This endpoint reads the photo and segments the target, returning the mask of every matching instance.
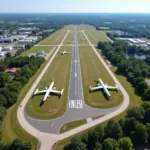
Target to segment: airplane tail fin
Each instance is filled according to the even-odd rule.
[[[38,90],[37,88],[34,94],[35,96],[37,94]]]
[[[90,92],[92,92],[92,88],[93,87],[89,86]]]
[[[61,95],[63,95],[64,89],[61,90]]]

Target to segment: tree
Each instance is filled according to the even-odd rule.
[[[6,66],[4,64],[0,64],[0,72],[4,72],[6,70]]]
[[[6,53],[6,58],[7,58],[11,57],[11,53],[9,52]]]
[[[148,108],[145,113],[145,117],[144,118],[145,123],[150,123],[150,108]]]
[[[114,120],[110,120],[105,128],[105,136],[108,138],[113,138],[117,140],[121,137],[123,136],[122,128],[121,127],[119,123],[117,122],[112,121]]]
[[[133,145],[131,139],[128,137],[123,137],[125,138],[120,138],[118,142],[120,150],[133,150]]]
[[[86,150],[87,148],[86,144],[85,144],[81,142],[81,138],[77,136],[76,136],[71,139],[71,143],[65,146],[64,149],[65,150],[71,150],[69,149],[76,150]]]
[[[138,123],[138,125],[137,123],[134,130],[131,134],[131,138],[133,142],[134,143],[138,145],[143,145],[147,143],[148,141],[148,135],[147,131],[146,126],[145,127],[142,123]]]
[[[143,95],[143,99],[147,101],[150,101],[150,87],[148,87],[145,91]]]
[[[116,140],[111,138],[108,138],[104,140],[103,145],[104,150],[119,150],[119,148],[118,144]]]
[[[145,112],[144,108],[142,107],[134,107],[136,108],[132,108],[127,111],[127,117],[130,117],[128,118],[133,117],[138,121],[141,121],[142,122],[144,118]]]
[[[99,133],[95,131],[97,130],[93,129],[90,129],[88,132],[88,144],[87,149],[89,150],[93,150],[95,146],[96,142],[100,141],[99,140]]]
[[[144,102],[143,102],[141,106],[143,107],[145,111],[149,108],[150,108],[150,102],[146,102],[148,101]]]
[[[134,129],[136,125],[138,122],[135,118],[131,117],[132,118],[126,118],[124,122],[124,131],[125,135],[129,136]]]
[[[102,150],[102,143],[101,145],[98,141],[95,145],[95,146],[94,150]]]
[[[100,125],[96,127],[95,130],[97,133],[98,131],[98,141],[101,142],[103,141],[104,135],[105,134],[104,131],[104,127]]]
[[[23,142],[21,139],[15,139],[12,143],[10,149],[13,150],[22,150]]]
[[[0,106],[6,106],[7,102],[6,97],[4,95],[0,94]]]
[[[3,88],[10,80],[9,74],[7,73],[0,73],[0,88]]]
[[[6,108],[2,106],[0,106],[0,119],[2,122],[6,114]]]
[[[144,81],[143,81],[139,83],[138,84],[136,88],[137,92],[141,95],[144,94],[145,88],[146,90],[148,86],[146,82]]]
[[[85,144],[87,145],[88,143],[88,134],[86,133],[81,136],[81,141]]]

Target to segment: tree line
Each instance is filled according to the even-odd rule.
[[[43,62],[44,62],[44,58],[31,56],[33,57],[10,57],[6,58],[3,62],[0,62],[0,139],[2,139],[2,122],[6,114],[8,108],[10,107],[17,102],[18,97],[20,92],[23,87],[29,80],[37,71],[40,67]],[[10,144],[8,144],[2,143],[0,140],[0,149],[9,150],[16,150],[17,148],[23,150],[30,150],[31,148],[31,144],[27,143],[25,143],[21,140],[17,140],[19,139],[15,140]],[[14,68],[12,67],[22,68],[16,72],[13,77],[9,77],[11,76],[6,72],[5,73],[6,68]]]
[[[133,57],[132,57],[128,59],[126,57],[126,50],[128,47],[128,46],[125,42],[121,41],[115,41],[113,44],[104,42],[99,42],[98,44],[98,48],[100,48],[105,56],[106,56],[108,60],[110,60],[116,67],[117,65],[117,70],[116,72],[123,75],[127,77],[128,81],[132,84],[135,89],[135,93],[141,96],[142,96],[143,100],[145,100],[149,101],[150,99],[150,88],[147,84],[145,80],[145,78],[146,78],[150,77],[150,66],[143,60],[136,59]]]
[[[72,138],[70,143],[66,145],[65,144],[64,150],[133,150],[133,148],[141,146],[142,147],[148,145],[150,142],[150,102],[144,102],[140,107],[132,108],[128,110],[125,119],[122,119],[116,122],[113,120],[109,120],[106,126],[99,125],[94,128],[88,130],[88,132],[80,136],[76,136]]]

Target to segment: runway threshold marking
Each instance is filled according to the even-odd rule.
[[[83,101],[81,100],[69,100],[69,108],[75,108],[79,109],[83,108]]]

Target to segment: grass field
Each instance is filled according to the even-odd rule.
[[[36,34],[37,36],[41,34],[43,32],[51,32],[55,30],[53,29],[49,29],[47,30],[41,31]]]
[[[78,39],[78,44],[89,44],[83,33],[84,32],[79,32],[77,33]]]
[[[60,130],[60,133],[63,133],[70,130],[80,126],[87,123],[88,122],[84,119],[85,120],[81,120],[70,122],[68,123],[63,125]]]
[[[41,50],[45,51],[45,53],[49,53],[54,47],[44,46],[36,46],[32,47],[32,48],[28,50],[23,52],[21,55],[22,56],[26,56],[26,55],[39,52]]]
[[[85,103],[86,103],[91,106],[99,108],[108,108],[113,107],[119,105],[122,101],[123,97],[121,93],[122,92],[110,91],[110,93],[112,97],[110,100],[107,99],[105,95],[102,91],[98,91],[90,93],[89,90],[89,85],[92,85],[90,86],[95,87],[97,83],[98,77],[100,77],[103,81],[104,83],[108,83],[108,85],[110,85],[114,86],[115,84],[114,82],[96,55],[93,51],[91,47],[80,47],[79,52],[80,50],[80,58],[82,74],[83,87],[84,91],[84,95]]]
[[[74,33],[75,32],[69,32],[69,33],[63,44],[66,45],[73,44],[73,39],[74,35],[73,37]]]
[[[95,30],[95,27],[90,25],[84,24],[80,24],[82,25],[78,25],[77,28],[78,31],[83,30]]]
[[[99,41],[105,42],[103,41],[109,42],[108,39],[107,39],[102,31],[93,30],[91,31],[85,31],[85,33],[91,42],[93,44],[97,45]]]
[[[68,97],[68,91],[70,74],[71,56],[72,55],[66,55],[60,56],[62,55],[57,54],[55,58],[40,82],[37,88],[40,90],[42,90],[49,86],[52,81],[53,77],[55,81],[55,85],[58,91],[59,90],[64,89],[64,93],[61,97],[57,96],[51,95],[41,107],[40,105],[41,101],[44,95],[40,95],[34,96],[28,101],[26,108],[27,113],[31,116],[35,118],[42,119],[48,119],[55,118],[61,115],[65,112],[66,108],[67,101]],[[72,48],[73,47],[63,47],[59,50],[61,51],[65,50],[64,49],[71,52]]]
[[[64,37],[67,31],[64,30],[64,29],[60,29],[62,30],[59,30],[54,33],[42,41],[41,40],[40,45],[56,45],[60,44]]]
[[[62,29],[67,30],[74,31],[74,26],[72,25],[67,25]]]

